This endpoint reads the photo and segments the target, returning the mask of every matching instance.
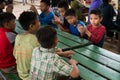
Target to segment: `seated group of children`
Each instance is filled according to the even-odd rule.
[[[50,6],[48,0],[41,0],[40,4],[40,8],[42,12],[39,16],[38,13],[35,7],[31,5],[31,10],[34,10],[32,11],[25,11],[21,13],[18,20],[25,32],[21,34],[16,34],[18,33],[14,32],[15,26],[15,17],[12,13],[4,12],[0,14],[0,45],[1,43],[0,50],[0,70],[1,70],[6,73],[18,73],[19,77],[24,80],[56,80],[58,75],[59,74],[67,76],[70,76],[74,78],[78,77],[80,73],[79,72],[77,65],[76,67],[77,61],[70,59],[68,63],[63,60],[60,56],[68,57],[75,52],[72,51],[66,51],[64,52],[60,49],[56,48],[56,46],[58,42],[57,34],[55,28],[59,28],[64,31],[66,31],[74,35],[81,37],[87,36],[87,40],[88,39],[94,43],[94,44],[102,46],[101,40],[103,39],[105,32],[105,28],[100,23],[102,19],[101,13],[98,9],[94,10],[91,11],[90,16],[90,20],[91,24],[87,27],[85,25],[81,20],[78,20],[74,10],[70,9],[66,9],[69,8],[65,5],[66,6],[61,6],[61,1],[58,5],[58,9],[60,12],[60,14],[63,18],[63,22],[49,10]],[[40,27],[40,22],[42,26],[43,24],[48,25],[44,27]]]

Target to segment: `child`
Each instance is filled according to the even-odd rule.
[[[39,20],[42,26],[46,25],[50,25],[54,27],[54,28],[58,28],[57,25],[53,24],[52,21],[54,19],[54,15],[52,11],[51,13],[49,9],[50,9],[50,0],[41,0],[40,2],[40,6],[41,14],[39,16]],[[35,7],[32,5],[30,9],[37,13],[38,15],[38,13]]]
[[[74,35],[82,37],[81,36],[80,32],[77,27],[82,27],[80,26],[85,27],[85,25],[82,21],[78,20],[77,16],[75,12],[76,11],[72,9],[68,9],[66,13],[65,12],[65,17],[70,25],[69,28],[69,32]]]
[[[41,47],[36,47],[33,52],[32,55],[31,65],[30,74],[30,80],[57,80],[57,75],[60,74],[67,76],[69,76],[69,75],[74,78],[79,76],[79,71],[76,65],[78,63],[74,60],[72,59],[68,62],[71,64],[69,64],[62,59],[61,57],[56,54],[55,53],[56,49],[55,46],[56,46],[58,41],[57,34],[55,30],[55,29],[50,26],[48,26],[41,28],[37,33],[37,38],[39,42],[41,45]]]
[[[13,13],[13,7],[14,9],[13,4],[8,4],[6,10],[6,12]]]
[[[0,13],[2,13],[4,8],[5,8],[5,1],[4,0],[0,0]]]
[[[34,35],[37,31],[39,29],[40,25],[37,14],[33,12],[29,11],[25,11],[27,12],[23,12],[20,16],[19,19],[18,19],[21,25],[25,31],[23,34],[19,34],[16,36],[14,50],[14,55],[16,59],[17,66],[17,70],[20,78],[23,80],[29,80],[29,72],[30,68],[31,56],[32,52],[35,47],[39,46],[39,44],[35,35]]]
[[[67,2],[65,1],[60,1],[57,6],[58,8],[59,14],[60,12],[60,17],[55,16],[54,20],[52,21],[55,25],[56,23],[58,27],[63,31],[64,31],[68,32],[69,30],[69,24],[65,18],[64,15],[66,11],[67,11],[69,7]]]
[[[116,14],[112,5],[111,5],[108,3],[112,1],[110,0],[103,0],[103,2],[100,7],[101,10],[103,15],[103,19],[101,23],[103,25],[106,27],[107,34],[106,35],[111,38],[114,36],[114,33],[109,30],[111,30],[115,28],[113,20],[113,18]]]
[[[3,72],[8,73],[17,73],[16,66],[15,60],[16,61],[13,55],[13,51],[14,43],[16,35],[17,34],[13,32],[15,28],[15,21],[16,17],[11,13],[2,12],[4,13],[0,14],[0,68]]]
[[[86,28],[84,28],[78,27],[78,30],[82,32],[81,33],[82,35],[86,34],[88,38],[88,40],[92,41],[94,44],[100,47],[104,46],[103,45],[104,40],[104,36],[106,31],[104,26],[99,23],[102,21],[102,17],[101,12],[99,9],[95,9],[91,11],[90,14],[90,22],[91,24]]]

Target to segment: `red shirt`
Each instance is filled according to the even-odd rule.
[[[103,25],[97,26],[99,27],[94,27],[90,24],[88,27],[88,29],[91,33],[91,35],[88,39],[94,43],[97,44],[100,42],[105,34],[106,30],[104,26]]]
[[[13,47],[9,40],[8,39],[6,35],[6,32],[11,32],[11,31],[7,29],[2,27],[1,29],[0,27],[0,68],[7,68],[12,66],[16,64],[15,61],[16,61],[13,55]]]

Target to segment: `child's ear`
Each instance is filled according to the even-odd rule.
[[[30,30],[32,30],[34,26],[33,24],[30,24],[29,27]]]
[[[55,41],[55,43],[58,43],[58,38],[56,38]]]

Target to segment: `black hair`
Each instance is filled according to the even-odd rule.
[[[24,30],[28,30],[30,25],[33,24],[33,25],[36,24],[35,22],[37,18],[37,14],[35,12],[29,11],[25,11],[21,14],[20,15],[18,20],[21,25],[22,26]]]
[[[10,22],[11,20],[16,19],[15,15],[11,13],[5,12],[1,13],[0,14],[0,27],[3,27],[6,22]]]
[[[77,16],[75,10],[73,9],[68,9],[65,14],[65,18],[67,16]]]
[[[101,18],[102,17],[102,13],[100,9],[94,9],[92,10],[91,10],[90,14],[94,14],[99,16]]]
[[[39,2],[43,2],[47,5],[50,6],[51,2],[50,4],[50,0],[42,0]]]
[[[63,0],[59,2],[57,6],[59,8],[64,8],[66,10],[70,9],[69,8],[67,1]]]
[[[51,26],[46,26],[41,28],[40,28],[36,34],[37,38],[39,42],[43,48],[48,48],[48,49],[52,47],[52,45],[54,45],[56,37],[57,39],[57,34],[55,29]]]
[[[109,4],[109,0],[103,0],[103,3],[105,3]]]

